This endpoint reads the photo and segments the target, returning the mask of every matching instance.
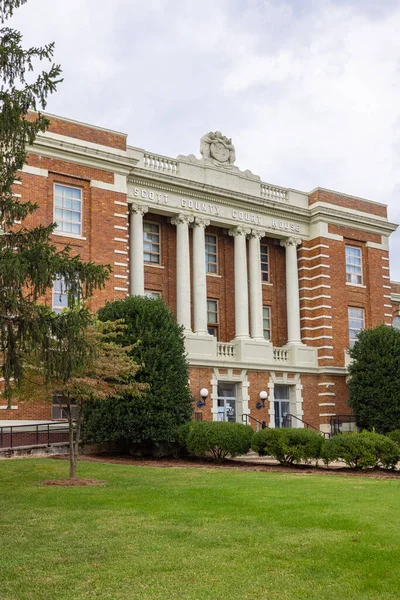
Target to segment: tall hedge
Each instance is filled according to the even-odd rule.
[[[105,321],[123,319],[127,326],[121,341],[123,345],[135,344],[130,354],[141,367],[136,376],[137,381],[149,384],[149,390],[140,397],[124,396],[120,400],[114,399],[88,410],[85,415],[84,430],[85,441],[111,441],[128,440],[134,442],[176,442],[178,426],[192,418],[192,398],[188,383],[188,370],[182,329],[162,299],[158,299],[136,296],[132,296],[125,299],[106,304],[98,313],[100,319]]]
[[[381,434],[400,428],[400,331],[390,326],[381,325],[373,329],[361,331],[354,346],[349,352],[353,362],[349,367],[350,376],[349,387],[349,404],[352,408],[359,426],[366,429],[372,429]]]

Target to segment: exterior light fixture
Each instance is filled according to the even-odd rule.
[[[261,391],[259,394],[260,401],[258,403],[257,401],[256,408],[259,410],[265,407],[265,400],[267,399],[268,395],[266,391]]]
[[[197,407],[200,408],[201,408],[206,405],[206,400],[208,396],[209,393],[207,389],[206,388],[202,388],[200,391],[200,395],[202,399],[197,402]]]

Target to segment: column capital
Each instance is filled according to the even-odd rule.
[[[176,217],[171,218],[170,222],[174,225],[185,224],[189,225],[189,224],[193,223],[194,219],[195,218],[191,215],[181,213],[175,216]]]
[[[261,239],[261,238],[265,237],[266,231],[261,229],[256,229],[252,228],[250,233],[250,237]]]
[[[229,230],[229,235],[234,237],[235,236],[241,236],[241,235],[245,236],[250,234],[252,230],[248,227],[244,227],[246,226],[239,225]]]
[[[283,247],[294,246],[296,247],[302,244],[302,239],[298,237],[293,236],[281,240],[279,244]]]
[[[194,216],[194,221],[192,224],[193,227],[203,227],[205,228],[209,226],[210,224],[210,220],[206,218],[197,216],[195,218]]]
[[[130,203],[129,204],[129,212],[132,213],[141,214],[142,216],[148,212],[149,208],[148,206],[140,204]]]

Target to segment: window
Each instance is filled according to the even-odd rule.
[[[346,282],[353,284],[362,284],[362,259],[361,248],[358,247],[346,246],[345,250],[346,256]]]
[[[54,219],[57,225],[56,232],[62,232],[69,233],[73,235],[82,235],[82,191],[81,189],[58,184],[55,184],[54,189]]]
[[[144,295],[145,297],[154,298],[160,298],[161,296],[161,292],[155,291],[146,290],[144,291]]]
[[[205,235],[205,249],[206,271],[208,273],[217,273],[217,236],[213,235]]]
[[[267,341],[271,339],[271,311],[270,307],[263,306],[263,333],[264,337]]]
[[[144,261],[148,263],[156,264],[160,264],[160,226],[156,223],[144,222],[143,225],[144,254]]]
[[[357,339],[357,335],[364,327],[364,309],[360,308],[348,307],[348,318],[349,334],[349,338],[350,348],[354,348],[353,347]]]
[[[63,393],[56,393],[53,395],[52,412],[52,419],[61,420],[68,419],[68,415],[67,406],[66,402],[63,402]],[[76,406],[76,400],[71,400],[71,412],[73,420],[78,418],[78,406]]]
[[[261,271],[262,281],[265,282],[269,282],[269,246],[265,243],[261,243],[260,247],[261,263]]]
[[[400,330],[400,316],[397,316],[393,318],[392,322],[392,326],[395,328]]]
[[[218,338],[218,327],[219,323],[218,316],[218,300],[213,300],[207,299],[207,311],[208,333]]]
[[[68,292],[65,282],[64,278],[60,277],[57,277],[53,285],[52,310],[57,313],[61,313],[63,309],[68,307],[68,296],[67,292]]]

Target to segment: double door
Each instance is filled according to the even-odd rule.
[[[291,427],[290,406],[290,390],[289,386],[285,385],[276,385],[274,389],[274,401],[275,423],[275,428]]]
[[[236,384],[221,382],[218,385],[218,393],[217,404],[218,408],[217,419],[219,421],[223,421],[236,422],[237,418],[237,393]]]

